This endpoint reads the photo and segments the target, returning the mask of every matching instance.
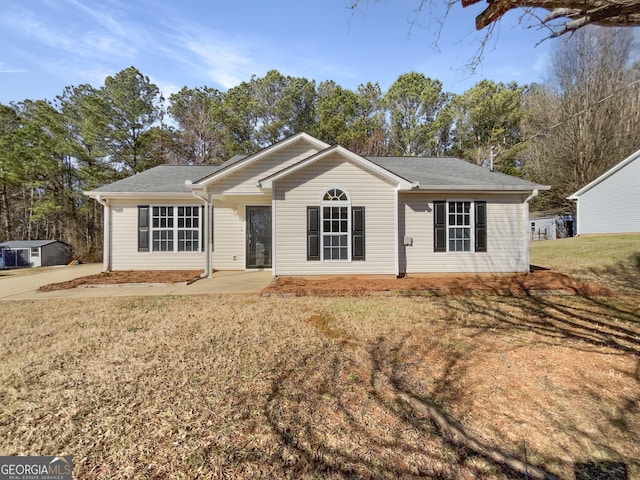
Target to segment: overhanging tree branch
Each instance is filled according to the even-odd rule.
[[[551,12],[542,21],[543,25],[558,19],[565,19],[565,22],[553,27],[551,37],[556,37],[583,27],[590,24],[602,26],[640,26],[640,1],[636,0],[486,0],[488,7],[476,17],[476,29],[481,30],[499,19],[508,11],[515,8],[523,8],[527,9],[542,8]],[[478,3],[483,0],[461,0],[462,6],[467,7]]]
[[[476,17],[476,30],[482,30],[488,27],[493,27],[504,14],[513,9],[520,8],[527,14],[536,19],[540,27],[544,27],[550,30],[549,38],[557,37],[569,32],[573,32],[587,25],[592,25],[612,27],[633,26],[640,26],[640,0],[441,0],[447,8],[445,19],[451,8],[459,2],[463,8],[486,1],[488,7]],[[438,0],[416,0],[416,6],[412,15],[415,19],[421,14],[426,6],[438,3]],[[362,3],[369,3],[369,0],[350,0],[350,7],[353,11]],[[550,13],[542,19],[536,14],[535,9],[546,10]]]

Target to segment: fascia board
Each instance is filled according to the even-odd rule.
[[[486,193],[493,192],[529,192],[535,190],[548,190],[552,187],[545,185],[532,185],[531,187],[509,186],[480,186],[458,185],[420,185],[419,188],[410,190],[414,192],[439,191],[476,192],[482,192]]]
[[[133,198],[137,199],[142,198],[150,198],[183,199],[185,198],[190,199],[194,197],[191,192],[186,193],[176,192],[113,192],[91,191],[85,191],[83,195],[93,198],[99,197],[104,198]]]

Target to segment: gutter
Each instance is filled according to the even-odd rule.
[[[94,198],[96,198],[104,193],[108,194],[110,198],[123,198],[127,199],[131,198],[142,199],[154,199],[158,198],[167,199],[181,199],[190,198],[189,192],[108,192],[86,191],[84,195]]]
[[[534,189],[529,196],[524,199],[523,205],[526,209],[524,214],[525,224],[523,229],[524,233],[524,254],[525,266],[524,273],[530,273],[530,266],[529,243],[530,243],[529,236],[529,203],[532,199],[538,195],[539,191],[538,189]]]
[[[107,272],[111,271],[111,231],[110,227],[111,219],[111,208],[107,199],[103,199],[101,195],[97,194],[94,198],[100,204],[104,206],[103,231],[103,272]]]

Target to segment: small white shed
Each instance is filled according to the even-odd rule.
[[[640,149],[599,177],[567,198],[576,201],[577,221],[577,234],[628,233],[640,232]]]
[[[529,219],[530,225],[530,240],[534,241],[539,240],[553,240],[561,238],[566,238],[575,236],[575,217],[572,215],[558,215],[532,212]]]
[[[22,241],[8,241],[0,244],[0,269],[21,268],[60,265],[66,265],[72,260],[72,250],[70,245],[64,242],[55,240],[24,240]]]

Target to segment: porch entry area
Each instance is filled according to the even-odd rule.
[[[272,268],[272,215],[271,206],[246,206],[246,268]]]

